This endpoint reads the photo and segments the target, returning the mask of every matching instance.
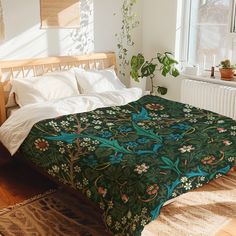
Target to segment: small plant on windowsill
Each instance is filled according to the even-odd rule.
[[[230,60],[229,59],[225,59],[227,60],[221,61],[220,66],[220,70],[219,68],[221,75],[221,79],[224,80],[229,80],[227,81],[233,80],[234,72],[235,68],[236,70],[236,65],[231,64]]]
[[[174,58],[172,54],[173,53],[166,52],[162,54],[157,52],[157,56],[153,58],[149,61],[145,60],[143,54],[139,53],[138,55],[134,55],[131,60],[131,70],[130,75],[133,80],[137,82],[141,82],[139,81],[148,78],[150,78],[151,82],[151,94],[155,94],[155,92],[159,93],[164,96],[167,92],[167,88],[166,87],[156,86],[154,84],[154,79],[156,70],[159,70],[164,77],[166,77],[168,73],[169,74],[174,77],[176,77],[180,74],[176,66],[178,63]]]

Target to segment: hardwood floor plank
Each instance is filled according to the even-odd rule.
[[[1,208],[21,202],[33,196],[46,191],[49,189],[57,187],[56,185],[45,177],[35,171],[25,164],[13,157],[10,157],[10,155],[2,149],[0,149],[0,206]]]
[[[221,230],[214,236],[236,236],[234,235],[233,235],[223,230]]]
[[[231,219],[233,220],[231,221],[226,225],[223,227],[223,231],[231,235],[232,236],[236,236],[236,217],[235,219]]]

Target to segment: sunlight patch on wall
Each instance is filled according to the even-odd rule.
[[[22,16],[16,18],[19,25],[18,29],[12,27],[15,24],[11,24],[11,21],[6,21],[6,39],[0,46],[0,58],[5,60],[22,58],[41,57],[65,55],[76,55],[90,53],[94,51],[94,9],[93,0],[80,0],[80,25],[77,29],[60,28],[40,29],[40,19],[39,12],[40,14],[39,4],[31,5],[30,11],[32,15],[31,21],[32,25],[28,24]],[[13,11],[11,6],[6,7],[3,9],[5,14],[8,15]],[[28,0],[24,0],[22,3],[26,4]],[[18,30],[16,35],[14,35],[17,29]]]
[[[2,44],[0,48],[0,57],[3,58],[13,58],[11,59],[20,58],[37,57],[46,56],[48,48],[46,47],[45,49],[45,47],[47,40],[47,36],[46,31],[42,30],[39,30],[40,25],[39,24],[34,26],[27,30],[27,31],[23,32],[16,37]]]
[[[44,28],[56,28],[54,27],[70,28],[79,27],[80,19],[80,7],[79,0],[49,0],[51,1],[45,0],[40,0],[40,5],[41,23],[41,27]]]

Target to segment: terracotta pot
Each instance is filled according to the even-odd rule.
[[[230,68],[221,68],[220,71],[221,75],[221,79],[224,80],[233,80],[234,73],[234,69]]]

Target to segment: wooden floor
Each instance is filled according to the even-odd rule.
[[[8,153],[0,147],[0,209],[23,201],[31,197],[44,192],[55,187],[56,185],[43,176],[37,173],[24,163],[22,163],[18,160],[10,157]],[[236,217],[227,225],[223,225],[220,231],[215,236],[236,236]]]
[[[0,209],[23,201],[31,197],[50,189],[55,188],[55,184],[49,181],[48,179],[37,173],[29,167],[24,163],[22,163],[18,160],[12,157],[4,150],[0,147]]]

